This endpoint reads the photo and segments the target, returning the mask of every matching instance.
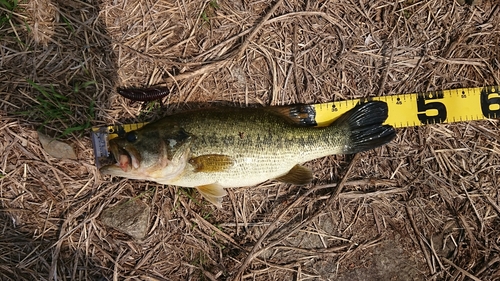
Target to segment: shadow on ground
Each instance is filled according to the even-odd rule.
[[[117,59],[112,49],[111,40],[101,19],[101,1],[60,1],[38,0],[21,2],[12,13],[2,10],[0,16],[10,19],[0,26],[2,45],[0,49],[0,114],[2,121],[0,136],[0,151],[2,155],[0,189],[0,280],[102,280],[103,276],[110,276],[109,271],[94,264],[90,253],[85,251],[81,241],[62,241],[67,227],[64,222],[85,204],[84,200],[71,201],[76,198],[90,199],[92,192],[82,188],[82,183],[70,179],[76,170],[79,178],[92,178],[92,168],[75,161],[68,161],[62,165],[64,172],[54,172],[54,162],[41,150],[36,138],[36,130],[55,136],[61,136],[67,128],[76,128],[73,134],[69,133],[64,138],[76,143],[79,153],[89,153],[84,149],[91,149],[88,138],[81,137],[86,128],[102,117],[101,107],[105,107],[112,89],[116,80]],[[88,218],[83,214],[71,223],[80,222]],[[97,186],[93,183],[89,188]]]

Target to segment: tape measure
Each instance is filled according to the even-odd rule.
[[[140,128],[147,124],[147,122],[142,123],[128,124],[121,125],[98,127],[93,127],[91,133],[91,138],[94,152],[95,162],[96,167],[99,168],[102,166],[115,163],[114,159],[111,158],[108,148],[108,141],[114,138],[125,135],[127,132],[139,129]]]
[[[472,88],[466,88],[420,93],[404,94],[334,102],[313,105],[316,111],[316,121],[320,127],[328,124],[360,102],[364,102],[372,100],[382,101],[387,103],[389,111],[385,124],[391,125],[398,128],[441,123],[449,123],[465,121],[481,120],[491,118],[500,118],[500,99],[499,86],[488,86],[490,87]]]
[[[387,96],[348,100],[310,105],[315,113],[315,120],[318,126],[326,126],[341,115],[354,107],[359,103],[367,102],[372,100],[383,101],[388,105],[388,117],[384,123],[398,128],[432,124],[479,120],[495,118],[500,118],[500,99],[499,86],[488,86],[475,88],[466,88],[420,93],[402,94]],[[96,166],[99,168],[103,165],[114,163],[109,154],[108,147],[108,140],[123,135],[127,132],[139,129],[148,123],[138,123],[113,126],[97,127],[92,128],[91,138],[93,145]]]

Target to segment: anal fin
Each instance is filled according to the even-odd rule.
[[[307,184],[311,182],[313,178],[312,171],[309,169],[303,166],[297,164],[286,174],[275,179],[282,182],[289,183],[297,185],[303,185]]]
[[[205,185],[204,185],[196,187],[196,188],[204,198],[219,208],[222,208],[222,204],[223,198],[227,193],[222,186],[216,183]]]

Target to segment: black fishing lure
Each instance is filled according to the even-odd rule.
[[[120,95],[130,100],[135,101],[144,101],[142,102],[160,100],[164,97],[170,94],[170,89],[166,87],[153,87],[149,88],[118,88],[117,90]]]

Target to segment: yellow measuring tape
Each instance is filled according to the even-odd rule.
[[[385,102],[388,106],[388,117],[385,123],[398,128],[441,123],[448,123],[464,121],[481,120],[489,118],[500,118],[500,99],[499,86],[487,86],[489,87],[471,88],[466,88],[420,93],[404,94],[343,101],[318,104],[313,105],[316,111],[316,121],[319,126],[326,125],[353,107],[361,101],[376,100]]]
[[[315,113],[315,120],[318,126],[325,126],[361,102],[366,102],[372,100],[382,101],[388,104],[388,117],[384,123],[398,128],[416,126],[429,124],[446,123],[465,121],[481,120],[491,118],[500,118],[500,99],[499,86],[488,86],[475,88],[466,88],[420,93],[403,94],[362,99],[357,99],[317,104],[311,105]],[[123,134],[140,128],[148,123],[138,123],[113,126],[97,127],[92,128],[92,139],[97,168],[104,163],[109,156],[108,145],[109,140]]]

